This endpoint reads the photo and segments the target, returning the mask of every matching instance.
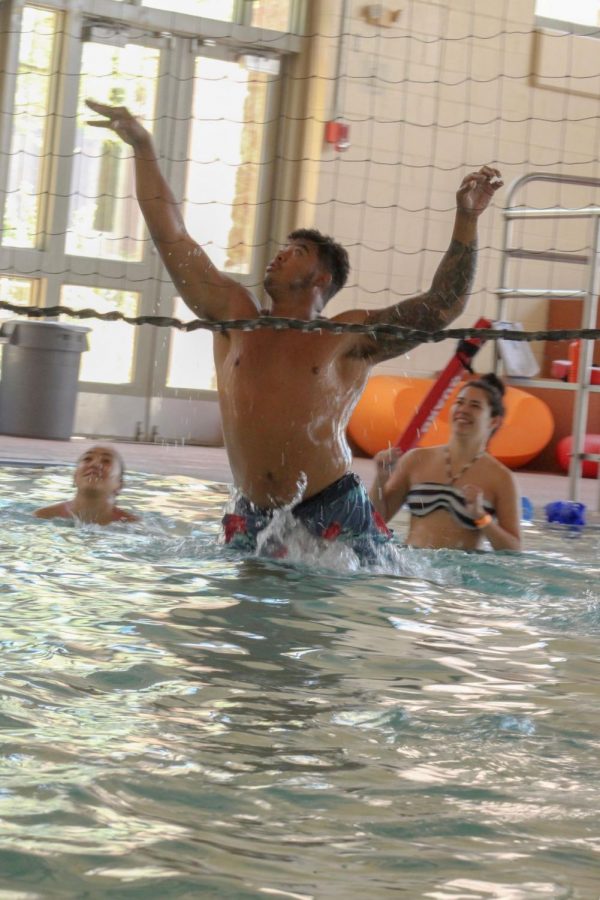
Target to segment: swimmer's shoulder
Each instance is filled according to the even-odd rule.
[[[52,519],[56,518],[73,519],[75,518],[73,514],[70,501],[64,501],[59,503],[37,509],[34,512],[34,516],[43,519]],[[111,522],[138,522],[140,517],[128,511],[114,506]]]
[[[438,448],[424,447],[417,447],[408,450],[400,455],[397,465],[398,468],[405,472],[413,473],[415,469],[418,469],[421,464],[432,460],[432,455],[431,451]]]
[[[42,519],[65,518],[72,518],[72,514],[69,501],[64,501],[48,506],[39,508],[34,511],[34,516]]]
[[[507,492],[517,495],[519,494],[518,484],[515,474],[503,463],[491,456],[489,462],[490,480],[497,496],[501,496]]]
[[[140,517],[131,512],[115,506],[112,521],[117,522],[136,522],[140,521]]]

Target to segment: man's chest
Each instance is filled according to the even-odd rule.
[[[316,402],[316,397],[327,396],[332,401],[344,406],[347,398],[363,388],[366,378],[367,368],[363,362],[344,352],[347,336],[339,337],[330,333],[321,335],[295,332],[278,332],[264,329],[251,333],[234,335],[229,339],[217,337],[215,341],[215,357],[220,391],[239,395],[264,394],[291,404]]]
[[[282,377],[287,372],[295,373],[298,378],[311,376],[334,377],[344,368],[344,347],[337,336],[265,329],[260,329],[254,332],[231,334],[229,339],[217,336],[215,340],[215,362],[224,374],[234,377],[239,373],[255,378],[265,378]]]

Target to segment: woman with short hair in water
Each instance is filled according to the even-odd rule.
[[[91,447],[82,454],[77,463],[74,475],[75,495],[73,499],[37,509],[34,514],[37,518],[59,518],[74,519],[87,524],[107,525],[116,522],[128,522],[137,521],[137,516],[116,506],[116,498],[123,486],[124,464],[120,455],[113,447],[105,445],[96,445]]]
[[[515,480],[510,470],[486,451],[488,442],[501,423],[505,413],[503,400],[504,384],[491,373],[469,381],[461,388],[451,409],[450,421],[451,431],[448,445],[412,449],[398,458],[399,452],[393,448],[376,455],[377,474],[370,492],[371,502],[387,522],[406,501],[410,512],[410,523],[406,544],[418,548],[476,550],[481,548],[485,537],[494,550],[521,550],[519,495]]]

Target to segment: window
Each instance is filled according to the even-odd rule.
[[[212,333],[206,330],[197,330],[190,333],[172,329],[170,336],[167,387],[178,388],[212,390],[216,389],[216,380],[213,363]],[[187,322],[193,316],[180,297],[176,297],[173,316]]]
[[[234,10],[234,0],[142,0],[144,6],[153,8],[166,10],[173,13],[181,13],[205,17],[223,21],[232,21]]]
[[[273,30],[285,31],[289,29],[290,13],[290,0],[277,0],[277,3],[272,0],[255,0],[252,4],[252,25]]]
[[[264,128],[267,82],[264,75],[250,70],[243,63],[197,56],[195,68],[195,85],[186,194],[187,200],[184,216],[190,233],[206,250],[214,263],[222,270],[243,274],[250,271],[253,253],[253,237],[257,210],[260,161]]]
[[[537,16],[588,26],[595,27],[600,25],[600,0],[536,0],[535,12]]]
[[[156,101],[156,87],[160,51],[138,44],[129,44],[119,47],[90,42],[84,43],[78,105],[76,143],[73,161],[70,208],[66,244],[66,253],[104,259],[141,260],[144,250],[142,217],[135,197],[134,174],[130,148],[110,130],[85,124],[90,120],[99,119],[84,103],[87,97],[112,105],[125,105],[140,117],[150,132]]]
[[[47,148],[50,126],[57,25],[58,17],[56,13],[33,7],[24,7],[16,84],[4,224],[3,244],[8,246],[33,247],[42,243],[40,239],[44,165],[48,159]]]
[[[80,380],[108,384],[121,384],[131,382],[133,375],[134,354],[137,331],[135,327],[123,322],[113,322],[92,319],[82,320],[78,324],[87,325],[92,329],[88,335],[89,350],[83,354],[80,371]],[[74,309],[92,308],[101,313],[118,311],[128,316],[137,316],[139,308],[139,294],[134,292],[71,285],[63,287],[61,294],[61,304]]]
[[[230,22],[237,20],[259,27],[273,30],[288,31],[291,8],[291,0],[236,0],[201,0],[142,0],[142,5],[152,8],[166,10],[172,13],[181,13]]]
[[[538,29],[534,32],[533,61],[532,72],[534,85],[553,91],[559,91],[597,99],[600,85],[597,62],[598,54],[597,40],[600,35],[600,0],[572,0],[568,4],[559,0],[537,0],[536,7]]]
[[[0,245],[6,269],[0,272],[0,298],[22,305],[37,303],[150,316],[168,313],[174,289],[146,230],[135,194],[133,150],[108,129],[87,124],[99,118],[84,104],[87,97],[129,108],[153,134],[162,171],[182,206],[187,229],[218,266],[251,288],[261,281],[272,227],[274,163],[277,158],[281,57],[298,53],[304,47],[295,30],[308,0],[76,0],[0,0],[3,114],[0,153]],[[131,410],[150,421],[156,409],[179,408],[178,390],[215,390],[210,332],[161,331],[89,318],[89,350],[82,355],[80,376],[97,433],[130,434]],[[123,395],[123,401],[96,403],[90,395]],[[124,432],[112,429],[117,417],[129,415]],[[176,316],[191,317],[178,298]]]
[[[4,276],[0,276],[0,299],[5,302],[17,305],[33,305],[34,301],[36,284],[35,280],[23,278]],[[13,317],[17,314],[10,311],[0,309],[0,315],[2,318]]]
[[[36,298],[36,294],[37,282],[31,279],[0,276],[0,299],[8,303],[22,306],[33,305]],[[0,322],[16,318],[19,314],[14,312],[0,308]],[[2,357],[2,347],[0,344],[0,362]]]

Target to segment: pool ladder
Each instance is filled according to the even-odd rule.
[[[581,186],[600,189],[600,178],[583,177],[553,173],[533,172],[518,178],[508,189],[504,214],[503,239],[499,285],[495,292],[498,297],[498,320],[504,320],[506,301],[511,298],[581,299],[583,304],[580,328],[595,328],[600,287],[600,206],[594,205],[577,208],[566,208],[559,206],[540,208],[516,204],[516,198],[525,186],[533,182],[545,182],[557,185]],[[578,501],[582,465],[585,460],[600,461],[600,454],[584,453],[584,441],[588,418],[590,393],[599,392],[600,388],[589,384],[593,352],[592,340],[584,340],[581,345],[577,383],[555,382],[549,379],[508,378],[509,383],[551,389],[576,389],[572,429],[573,441],[569,472],[569,500]],[[538,250],[513,246],[513,227],[515,222],[525,219],[540,220],[587,219],[591,222],[593,235],[589,252],[584,254],[550,249]],[[511,261],[515,259],[587,266],[587,290],[567,290],[546,288],[518,288],[510,285],[508,276]],[[599,491],[597,505],[600,510],[600,468],[599,464]],[[499,360],[496,346],[496,366]]]

